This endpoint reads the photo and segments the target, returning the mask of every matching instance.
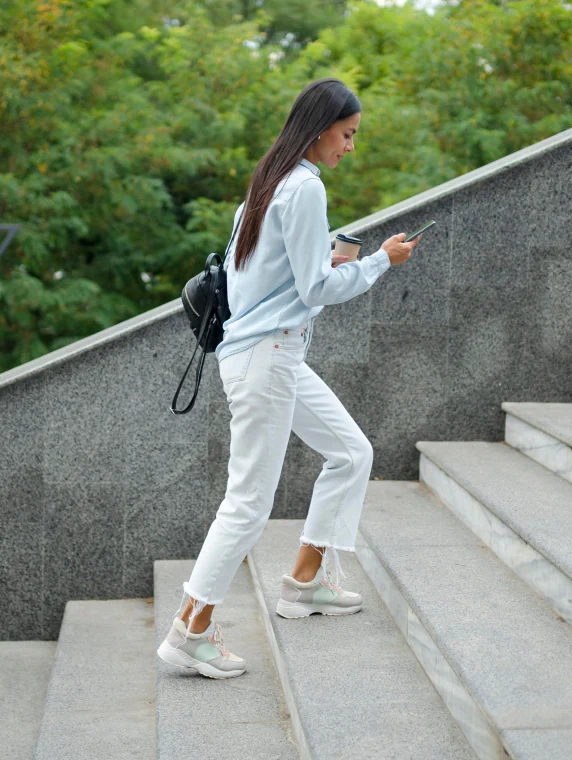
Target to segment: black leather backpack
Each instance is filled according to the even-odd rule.
[[[204,270],[189,280],[185,285],[181,294],[182,302],[197,342],[189,363],[185,371],[174,396],[170,410],[174,414],[185,414],[193,408],[197,396],[206,353],[214,352],[224,335],[223,324],[230,316],[227,294],[227,276],[224,267],[224,262],[241,221],[242,213],[234,230],[223,259],[216,253],[210,253],[207,257]],[[177,398],[199,347],[203,350],[196,368],[196,380],[194,393],[190,402],[184,410],[176,409]]]

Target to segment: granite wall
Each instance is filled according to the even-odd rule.
[[[503,440],[502,401],[572,401],[572,129],[544,141],[343,228],[364,238],[364,256],[393,234],[412,231],[430,218],[437,221],[406,264],[389,270],[367,293],[343,304],[328,307],[317,317],[307,361],[337,393],[376,450],[371,478],[418,479],[417,440]],[[57,639],[66,600],[147,597],[153,594],[153,560],[161,558],[195,558],[225,492],[229,451],[229,412],[214,354],[207,355],[198,401],[190,415],[173,416],[168,408],[192,350],[194,340],[179,299],[0,375],[0,417],[3,450],[0,459],[0,514],[2,522],[0,557],[0,639]],[[324,459],[292,434],[271,517],[303,518]],[[195,381],[192,368],[178,407],[184,406]]]

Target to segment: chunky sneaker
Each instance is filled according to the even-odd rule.
[[[305,617],[315,613],[320,613],[326,615],[345,615],[357,612],[362,608],[362,596],[358,593],[344,590],[332,582],[329,572],[321,566],[313,580],[308,582],[301,582],[288,575],[283,575],[280,598],[277,605],[276,612],[281,616],[287,618],[294,618]]]
[[[162,660],[176,666],[193,669],[206,676],[217,679],[228,678],[238,676],[244,673],[246,669],[246,660],[231,653],[224,646],[220,625],[212,621],[204,633],[194,633],[188,632],[184,621],[180,617],[175,617],[169,632],[157,651]]]

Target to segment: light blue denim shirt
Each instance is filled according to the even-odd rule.
[[[309,319],[310,326],[304,359],[310,345],[314,319],[326,305],[341,303],[367,291],[391,265],[387,252],[383,248],[359,260],[332,266],[332,252],[327,215],[327,195],[318,167],[303,157],[293,171],[278,183],[263,220],[257,244],[244,270],[237,271],[234,265],[234,252],[239,230],[237,231],[224,263],[227,276],[227,292],[231,317],[223,323],[224,335],[215,352],[218,361],[233,353],[244,350],[279,328],[295,329]],[[244,206],[244,201],[235,212],[233,230]]]

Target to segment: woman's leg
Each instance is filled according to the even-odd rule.
[[[188,627],[191,633],[203,633],[209,626],[213,610],[215,605],[204,605],[200,611],[193,618],[192,624]],[[179,617],[187,624],[192,614],[197,600],[195,600],[190,596],[188,601]]]
[[[299,580],[307,580],[320,560],[325,567],[330,553],[334,556],[336,572],[343,575],[336,550],[354,551],[359,521],[373,462],[373,449],[368,439],[328,385],[305,363],[305,362],[299,365],[295,406],[292,425],[293,432],[306,444],[321,454],[326,460],[314,486],[312,497],[300,542],[300,549],[292,575]],[[311,550],[321,546],[319,555]]]
[[[188,629],[200,632],[199,621],[207,627],[213,606],[220,604],[240,564],[262,533],[271,512],[291,431],[296,395],[297,370],[302,360],[305,343],[302,330],[297,336],[276,331],[244,351],[230,355],[220,362],[219,368],[231,414],[231,437],[226,494],[210,527],[188,582],[183,584],[184,592],[190,597],[185,607],[179,606],[188,616]]]
[[[326,547],[316,547],[312,545],[302,545],[300,548],[291,576],[301,582],[309,582],[314,578],[323,561],[323,554]]]

